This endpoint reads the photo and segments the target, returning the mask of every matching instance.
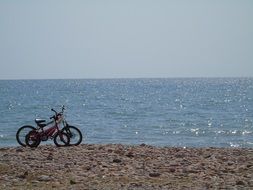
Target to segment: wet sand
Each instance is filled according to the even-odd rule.
[[[7,148],[0,148],[0,189],[109,189],[151,189],[237,189],[253,189],[253,149],[231,148],[174,148],[172,147],[162,148],[144,145],[132,146],[122,145],[118,144],[114,145],[110,144],[106,145],[83,144],[75,147],[63,147],[59,148],[52,145],[48,145],[40,146],[35,149],[19,147]]]

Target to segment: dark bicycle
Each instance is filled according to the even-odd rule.
[[[58,113],[53,109],[50,109],[56,114],[49,119],[53,119],[53,121],[48,122],[50,123],[46,123],[45,124],[46,120],[40,119],[36,119],[35,122],[38,126],[36,128],[32,126],[28,125],[23,126],[18,130],[16,134],[16,138],[18,142],[21,146],[25,146],[27,145],[31,147],[35,147],[39,145],[41,141],[47,141],[48,139],[49,138],[54,139],[54,143],[58,146],[77,145],[79,145],[82,141],[82,135],[81,131],[77,128],[73,126],[70,126],[64,118],[64,107],[63,105],[62,110],[62,111]],[[59,126],[62,123],[63,127],[60,131]],[[47,127],[46,131],[44,128]]]

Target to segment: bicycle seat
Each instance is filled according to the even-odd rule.
[[[46,126],[48,124],[43,123],[47,120],[41,119],[35,119],[36,124],[40,127],[42,128]]]
[[[35,119],[35,122],[38,124],[45,122],[47,120],[41,119]]]

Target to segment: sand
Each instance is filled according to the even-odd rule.
[[[151,189],[238,189],[253,189],[253,149],[233,148],[178,148],[168,147],[162,148],[150,146],[143,144],[134,146],[130,146],[118,144],[99,145],[89,144],[83,144],[78,146],[57,148],[53,145],[48,145],[40,146],[34,149],[20,147],[0,148],[0,189],[109,189]]]

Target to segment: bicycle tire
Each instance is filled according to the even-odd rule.
[[[63,132],[59,132],[55,135],[54,139],[54,143],[57,147],[68,146],[70,142],[70,138],[67,133]],[[58,136],[60,141],[59,143],[58,141]],[[63,144],[60,144],[61,141]],[[61,136],[62,134],[62,138]]]
[[[26,136],[26,145],[32,148],[37,147],[38,147],[41,141],[39,134],[36,130],[33,130],[29,132]]]
[[[22,146],[26,147],[26,143],[25,140],[26,142],[25,138],[26,136],[31,130],[35,130],[36,128],[32,126],[28,125],[26,125],[21,127],[20,127],[16,133],[16,139],[18,143]],[[27,134],[25,134],[25,136],[21,138],[20,133],[21,135],[22,131],[26,130],[24,129],[30,129],[28,133]],[[23,138],[25,139],[22,139]]]
[[[79,145],[82,141],[83,137],[81,132],[77,127],[68,125],[66,126],[61,130],[66,133],[67,133],[70,138],[70,141],[69,146],[75,146]]]

